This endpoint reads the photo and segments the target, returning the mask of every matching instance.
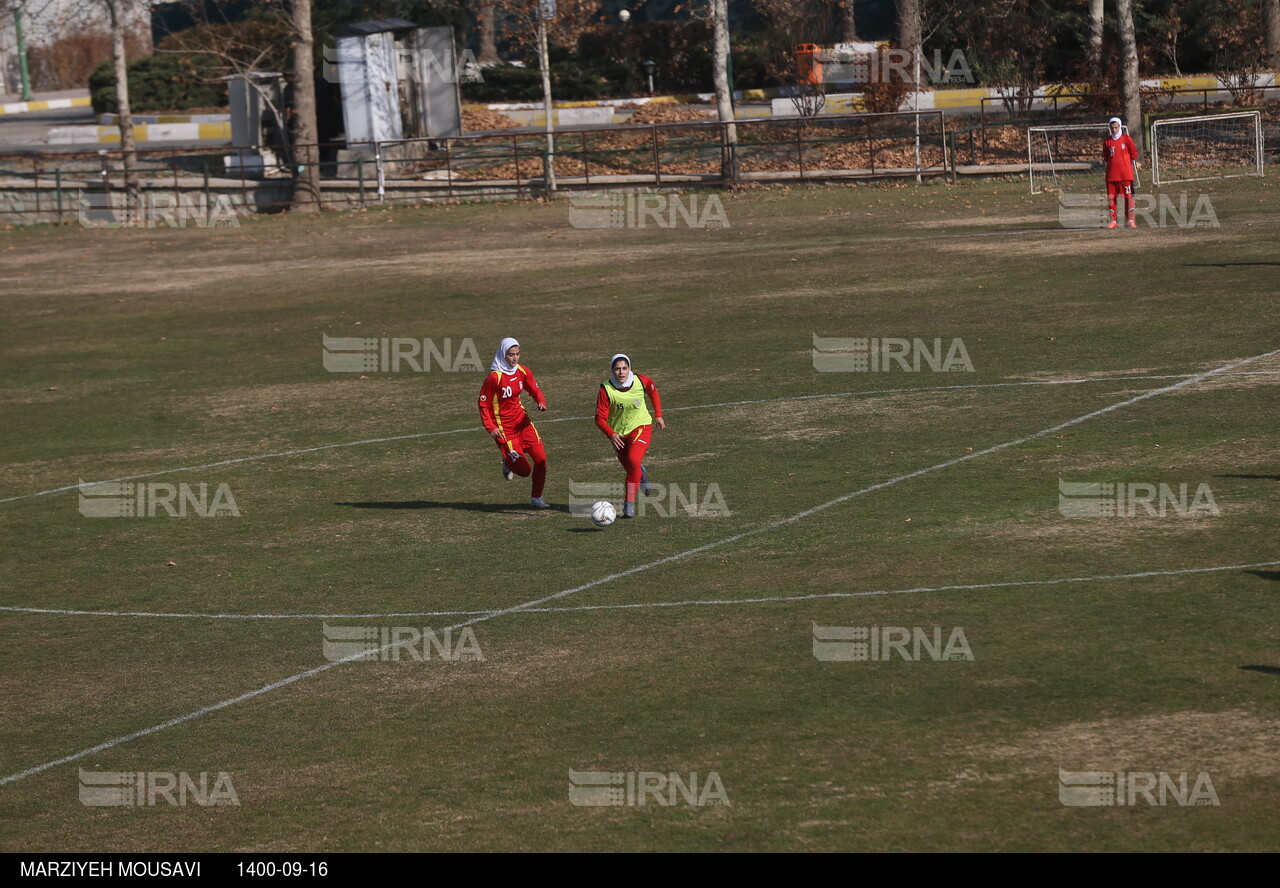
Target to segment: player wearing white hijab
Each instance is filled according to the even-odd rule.
[[[546,400],[530,370],[519,363],[521,350],[517,339],[508,337],[501,341],[479,396],[478,405],[483,424],[498,446],[503,458],[502,475],[509,482],[515,474],[525,478],[532,475],[531,504],[540,509],[551,508],[542,498],[547,470],[545,448],[520,399],[526,391],[533,397],[539,411],[547,411]]]
[[[1113,116],[1109,121],[1109,136],[1103,141],[1102,156],[1106,169],[1106,184],[1111,218],[1106,228],[1113,229],[1118,228],[1117,213],[1117,198],[1127,202],[1127,224],[1129,228],[1137,228],[1135,217],[1134,171],[1139,165],[1139,156],[1135,144],[1129,135],[1124,133],[1121,119]]]
[[[619,460],[626,471],[625,498],[623,518],[634,518],[637,492],[641,487],[648,494],[647,474],[642,463],[651,441],[653,423],[665,430],[660,397],[655,383],[650,377],[632,372],[629,356],[619,353],[610,359],[610,376],[600,387],[597,400],[596,425],[612,442]],[[644,403],[646,393],[653,405],[652,416]]]

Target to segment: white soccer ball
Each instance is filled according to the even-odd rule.
[[[616,511],[614,506],[610,502],[604,501],[596,503],[592,506],[590,516],[593,523],[599,527],[606,527],[612,524],[616,519]]]

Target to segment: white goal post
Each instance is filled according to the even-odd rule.
[[[1109,133],[1109,124],[1104,123],[1052,125],[1029,127],[1027,131],[1029,177],[1032,194],[1078,189],[1098,190],[1101,186],[1094,176],[1097,165],[1101,163],[1102,142]],[[1134,174],[1135,186],[1141,185],[1136,168]],[[1123,130],[1127,135],[1129,130],[1126,125]]]
[[[1151,131],[1151,145],[1153,185],[1214,179],[1254,176],[1264,177],[1264,141],[1260,111],[1171,118],[1154,122]]]

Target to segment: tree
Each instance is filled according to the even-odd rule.
[[[793,105],[801,116],[809,117],[820,113],[825,105],[825,87],[821,77],[814,78],[813,66],[819,64],[816,58],[801,57],[797,51],[800,44],[815,44],[822,41],[824,35],[834,32],[840,24],[836,17],[844,12],[841,5],[845,0],[833,4],[827,0],[755,0],[755,6],[762,13],[773,30],[784,39],[785,49],[769,60],[766,67],[769,75],[790,88]]]
[[[837,0],[840,7],[841,19],[841,26],[840,30],[842,42],[858,42],[855,8],[855,0]]]
[[[1254,0],[1219,0],[1214,11],[1218,14],[1211,19],[1206,31],[1213,48],[1213,71],[1231,94],[1233,103],[1242,106],[1255,104],[1262,100],[1262,91],[1256,86],[1264,75],[1267,62],[1265,8]]]
[[[210,7],[197,7],[190,12],[197,24],[162,37],[156,48],[156,54],[177,54],[214,64],[201,66],[206,76],[205,82],[218,83],[221,90],[221,80],[234,75],[246,76],[254,84],[260,99],[270,110],[281,127],[288,118],[273,96],[273,91],[258,87],[251,75],[264,72],[282,72],[289,66],[294,29],[276,0],[267,0],[263,5],[268,14],[253,16],[231,22],[221,7],[213,6],[214,18],[209,15]],[[279,135],[285,147],[288,143],[289,133],[282,130]]]
[[[219,60],[219,76],[269,71],[282,72],[290,63],[293,28],[280,9],[273,5],[265,7],[268,13],[233,21],[228,20],[220,7],[213,7],[214,17],[210,17],[207,6],[194,8],[191,12],[196,24],[163,37],[155,48],[158,53],[177,53],[213,56]]]
[[[294,42],[292,124],[294,148],[294,160],[297,165],[291,208],[291,212],[310,213],[320,209],[320,187],[314,68],[314,42],[311,17],[311,0],[291,0],[291,20]]]
[[[914,53],[920,51],[922,40],[922,0],[898,0],[895,27],[896,40],[898,47]],[[916,70],[914,64],[911,69]]]
[[[571,50],[575,48],[581,35],[596,26],[601,12],[602,0],[556,0],[556,16],[545,22],[548,39],[556,45]],[[539,18],[538,14],[539,0],[482,0],[487,4],[492,4],[495,27],[495,35],[500,25],[503,36],[517,46],[536,51]]]
[[[1104,27],[1104,0],[1089,0],[1089,24],[1088,41],[1086,49],[1088,70],[1089,76],[1096,81],[1101,79],[1103,72],[1102,60]]]
[[[116,82],[117,122],[120,134],[126,191],[132,201],[140,200],[141,184],[138,172],[138,160],[129,95],[125,38],[130,25],[130,13],[136,14],[136,0],[95,0],[105,8],[109,18],[112,40],[112,57]]]
[[[494,0],[481,0],[477,16],[479,28],[479,55],[477,61],[486,64],[499,62],[499,58],[496,47],[496,10]]]
[[[1265,47],[1267,55],[1267,63],[1273,70],[1280,67],[1280,0],[1262,0],[1262,13]]]
[[[1048,60],[1065,28],[1063,18],[1066,14],[1060,0],[993,0],[980,4],[969,4],[956,12],[955,35],[965,44],[973,66],[985,84],[995,89],[1012,117],[1029,113],[1038,88],[1046,82]]]
[[[1141,104],[1138,55],[1133,13],[1133,0],[1117,0],[1117,13],[1121,46],[1121,60],[1122,64],[1121,91],[1123,114],[1129,128],[1129,132],[1140,155],[1143,150],[1144,139]]]
[[[1179,51],[1182,37],[1186,30],[1182,15],[1183,9],[1179,0],[1174,0],[1163,13],[1150,16],[1149,20],[1153,28],[1149,26],[1149,33],[1153,31],[1154,42],[1160,51],[1172,66],[1174,75],[1182,76],[1179,58]]]
[[[727,67],[730,51],[728,16],[728,0],[709,0],[713,24],[713,76],[719,121],[724,128],[725,151],[722,161],[722,176],[730,182],[736,182],[738,177],[737,136],[732,100],[732,84],[728,81]]]

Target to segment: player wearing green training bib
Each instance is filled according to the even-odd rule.
[[[637,492],[642,487],[648,492],[647,475],[642,463],[651,442],[653,423],[665,430],[660,399],[656,385],[650,377],[632,373],[629,356],[617,353],[610,361],[610,377],[601,384],[597,400],[596,424],[614,445],[618,459],[626,471],[625,503],[622,518],[634,518]],[[646,393],[653,406],[652,416],[646,406],[645,399]]]

